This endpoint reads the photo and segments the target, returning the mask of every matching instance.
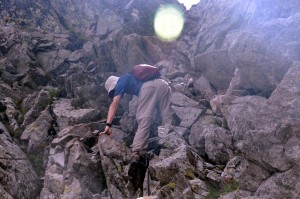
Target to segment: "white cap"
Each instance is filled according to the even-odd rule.
[[[116,85],[119,78],[120,77],[115,76],[111,76],[106,80],[105,84],[105,88],[108,92],[108,93],[114,89]]]

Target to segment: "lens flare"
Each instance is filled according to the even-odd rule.
[[[156,34],[161,40],[166,41],[173,41],[177,39],[180,35],[184,25],[184,16],[182,10],[177,7],[173,5],[163,5],[165,6],[160,6],[155,15],[154,22],[154,29]]]

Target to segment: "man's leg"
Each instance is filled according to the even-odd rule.
[[[168,84],[164,80],[158,79],[150,81],[144,83],[141,89],[138,99],[138,104],[136,117],[138,122],[138,129],[135,136],[133,143],[133,152],[140,152],[142,156],[142,154],[146,152],[148,146],[149,140],[148,142],[152,122],[152,118],[155,110],[158,105],[158,107],[164,124],[170,125],[172,121],[172,118],[170,106],[170,102],[171,90]]]
[[[162,86],[160,86],[161,91],[160,91],[162,94],[159,100],[158,104],[159,112],[161,113],[162,121],[162,125],[171,125],[172,121],[172,114],[170,101],[171,95],[171,90],[170,85],[169,87],[167,83],[163,83]]]
[[[138,128],[135,135],[133,142],[133,147],[132,149],[133,153],[137,153],[140,155],[142,155],[146,153],[149,142],[149,136],[152,122],[152,118],[148,117],[147,118],[143,118],[138,120]]]
[[[152,122],[152,118],[154,113],[155,108],[157,104],[157,100],[155,96],[156,88],[154,85],[155,80],[147,82],[146,81],[143,85],[139,94],[138,101],[137,111],[136,116],[138,124],[138,128],[134,138],[133,145],[133,152],[139,152],[141,156],[142,155],[147,151],[147,149],[149,141],[148,142]]]

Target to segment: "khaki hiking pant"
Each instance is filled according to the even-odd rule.
[[[149,142],[150,131],[152,122],[153,115],[156,108],[157,108],[162,118],[162,125],[170,125],[172,121],[172,116],[170,104],[171,89],[167,82],[161,79],[156,79],[149,81],[145,82],[142,86],[138,97],[138,101],[136,117],[138,124],[138,128],[133,141],[132,150],[134,152],[139,152],[140,155],[146,153]]]

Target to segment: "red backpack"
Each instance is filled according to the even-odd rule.
[[[157,67],[145,64],[141,64],[134,66],[131,72],[137,80],[144,82],[147,81],[155,79],[161,76],[161,75],[158,68]]]

